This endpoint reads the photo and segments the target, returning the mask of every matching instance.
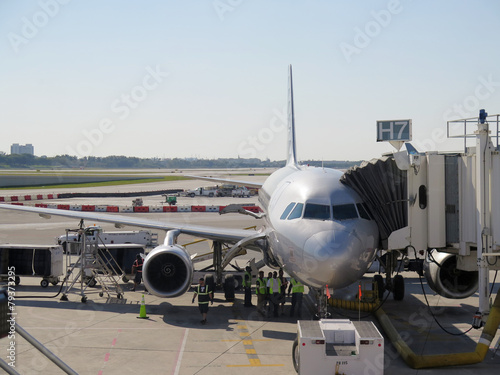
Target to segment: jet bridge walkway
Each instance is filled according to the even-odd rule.
[[[397,258],[401,253],[405,266],[426,276],[429,285],[438,293],[448,298],[464,298],[477,290],[481,293],[479,310],[482,322],[475,322],[480,325],[485,322],[489,309],[488,292],[489,270],[500,270],[500,168],[500,115],[489,115],[482,109],[478,118],[470,118],[447,122],[447,133],[450,138],[464,138],[463,151],[445,153],[436,151],[420,152],[406,142],[406,151],[399,151],[364,163],[345,172],[340,181],[355,190],[365,202],[372,217],[376,220],[380,234],[380,248],[395,255],[386,257],[389,270],[385,267],[390,281],[390,273],[398,270]]]

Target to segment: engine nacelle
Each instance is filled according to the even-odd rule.
[[[185,249],[179,245],[160,245],[151,251],[145,259],[143,265],[143,277],[144,283],[149,292],[160,297],[176,297],[183,294],[190,288],[193,276],[193,265],[189,255]]]
[[[459,299],[468,297],[475,293],[478,288],[478,271],[465,271],[457,269],[457,259],[456,255],[444,252],[432,251],[431,254],[435,262],[426,260],[424,263],[424,272],[428,285],[437,293],[447,298]]]

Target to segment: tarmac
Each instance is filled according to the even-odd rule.
[[[61,301],[59,292],[61,284],[44,288],[40,286],[40,277],[21,276],[21,283],[15,287],[15,321],[79,374],[222,374],[295,374],[292,362],[292,345],[297,333],[296,319],[288,317],[289,299],[285,306],[285,315],[270,319],[262,317],[255,309],[243,307],[243,293],[238,291],[234,302],[225,302],[223,293],[218,291],[208,314],[208,324],[202,325],[197,305],[191,303],[192,291],[173,299],[160,298],[146,293],[141,285],[136,292],[131,292],[132,282],[121,284],[125,292],[123,299],[100,297],[98,287],[85,289],[86,303],[81,302],[81,290],[77,285],[68,295],[69,301]],[[396,301],[387,293],[383,307],[404,339],[417,354],[455,353],[473,351],[482,331],[469,328],[478,303],[477,294],[463,300],[450,300],[434,294],[423,279],[423,287],[432,311],[442,326],[459,336],[449,335],[439,328],[426,303],[418,275],[405,272],[406,293],[404,301]],[[74,228],[78,225],[76,221],[60,217],[47,220],[32,214],[13,212],[0,214],[0,243],[55,244],[55,237],[65,233],[65,228]],[[494,353],[493,347],[500,337],[498,332],[491,345],[491,349],[482,363],[468,366],[415,370],[408,367],[387,339],[385,343],[384,369],[386,374],[497,374],[500,363],[500,350]],[[247,216],[234,214],[206,213],[139,213],[129,214],[162,221],[242,228],[260,224],[258,220]],[[15,370],[21,374],[55,374],[64,373],[16,333],[14,340]],[[200,204],[257,203],[254,198],[179,198],[181,204]],[[378,326],[375,318],[367,313],[337,309],[331,309],[332,317],[371,320]],[[3,338],[0,342],[0,358],[9,363],[11,339]],[[356,286],[333,292],[334,296],[353,300],[357,291]],[[236,261],[242,267],[252,257],[260,259],[258,253],[250,253]],[[106,204],[129,204],[130,198],[110,198]],[[147,319],[139,319],[142,295],[145,299]],[[203,243],[188,249],[191,253],[208,250],[208,245]],[[163,196],[144,197],[145,205],[160,202]],[[186,181],[187,188],[208,185],[204,182]],[[365,374],[372,374],[379,363],[367,364]],[[312,319],[312,311],[304,306],[302,319]],[[72,204],[88,203],[93,198],[80,198]],[[187,243],[191,238],[180,236],[179,243]],[[115,230],[112,225],[104,224],[106,230]],[[496,284],[493,288],[493,298],[499,289]],[[160,188],[170,188],[170,183],[163,183]],[[159,184],[151,184],[151,190],[158,188]],[[367,274],[364,279],[369,280],[374,274]],[[15,192],[5,191],[6,195]]]

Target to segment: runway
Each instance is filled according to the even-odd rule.
[[[271,320],[265,319],[252,308],[243,308],[243,294],[238,292],[234,303],[226,302],[222,292],[216,293],[215,301],[209,312],[207,325],[200,325],[201,316],[196,305],[191,303],[192,292],[173,299],[164,299],[144,293],[148,319],[138,319],[143,288],[135,292],[128,291],[133,284],[124,285],[126,299],[119,301],[99,297],[100,288],[87,288],[88,303],[81,303],[78,291],[69,294],[69,301],[60,301],[59,286],[40,287],[40,277],[21,277],[21,283],[15,289],[16,321],[39,341],[45,345],[79,374],[231,374],[294,374],[291,355],[292,345],[296,335],[296,320],[285,315]],[[473,329],[461,336],[450,336],[441,330],[428,310],[418,277],[415,273],[404,273],[406,281],[406,295],[404,301],[394,301],[390,295],[383,306],[402,336],[417,354],[431,354],[473,351],[482,330]],[[66,228],[76,228],[78,224],[75,220],[54,217],[48,221],[36,215],[17,212],[3,212],[0,216],[0,243],[15,243],[53,244],[56,236],[63,235]],[[440,323],[454,333],[464,332],[468,330],[478,302],[476,294],[464,300],[450,300],[433,294],[424,282],[424,287],[433,312]],[[471,366],[421,370],[414,370],[407,366],[387,340],[385,346],[385,374],[497,374],[500,361],[500,351],[495,354],[491,350],[483,363]],[[221,215],[217,213],[133,213],[154,220],[242,228],[261,224],[257,219],[236,214]],[[63,373],[17,334],[15,340],[15,370],[22,374],[52,374]],[[225,204],[242,202],[235,198],[179,198],[191,204]],[[358,319],[358,312],[332,309],[333,317]],[[357,286],[334,292],[336,296],[352,299],[356,292]],[[2,357],[6,362],[10,341],[5,338],[0,341]],[[260,258],[258,253],[250,253],[237,261],[240,266],[253,256]],[[145,197],[145,204],[152,204],[162,200],[161,196]],[[188,181],[186,188],[207,185],[203,182]],[[112,205],[128,202],[130,198],[113,198]],[[377,363],[367,365],[365,373],[370,375]],[[189,252],[201,252],[207,245],[203,244]],[[178,243],[185,243],[192,239],[181,235]],[[361,313],[364,320],[376,320],[371,316]],[[113,225],[103,224],[104,229],[116,230]],[[79,202],[88,202],[93,198],[80,198]],[[312,318],[304,309],[303,318]],[[257,203],[254,197],[243,201]],[[498,332],[491,346],[500,338]],[[367,274],[365,279],[369,280],[374,274]],[[288,300],[285,312],[291,306]],[[495,285],[493,295],[499,289]]]

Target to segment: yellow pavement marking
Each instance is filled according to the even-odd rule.
[[[225,340],[220,340],[223,342],[236,342],[243,341],[245,346],[246,345],[248,344],[245,344],[245,341],[249,341],[250,343],[250,344],[247,345],[251,345],[252,340],[254,342],[261,342],[272,341],[272,339],[254,339],[250,340],[234,339],[229,339]]]

